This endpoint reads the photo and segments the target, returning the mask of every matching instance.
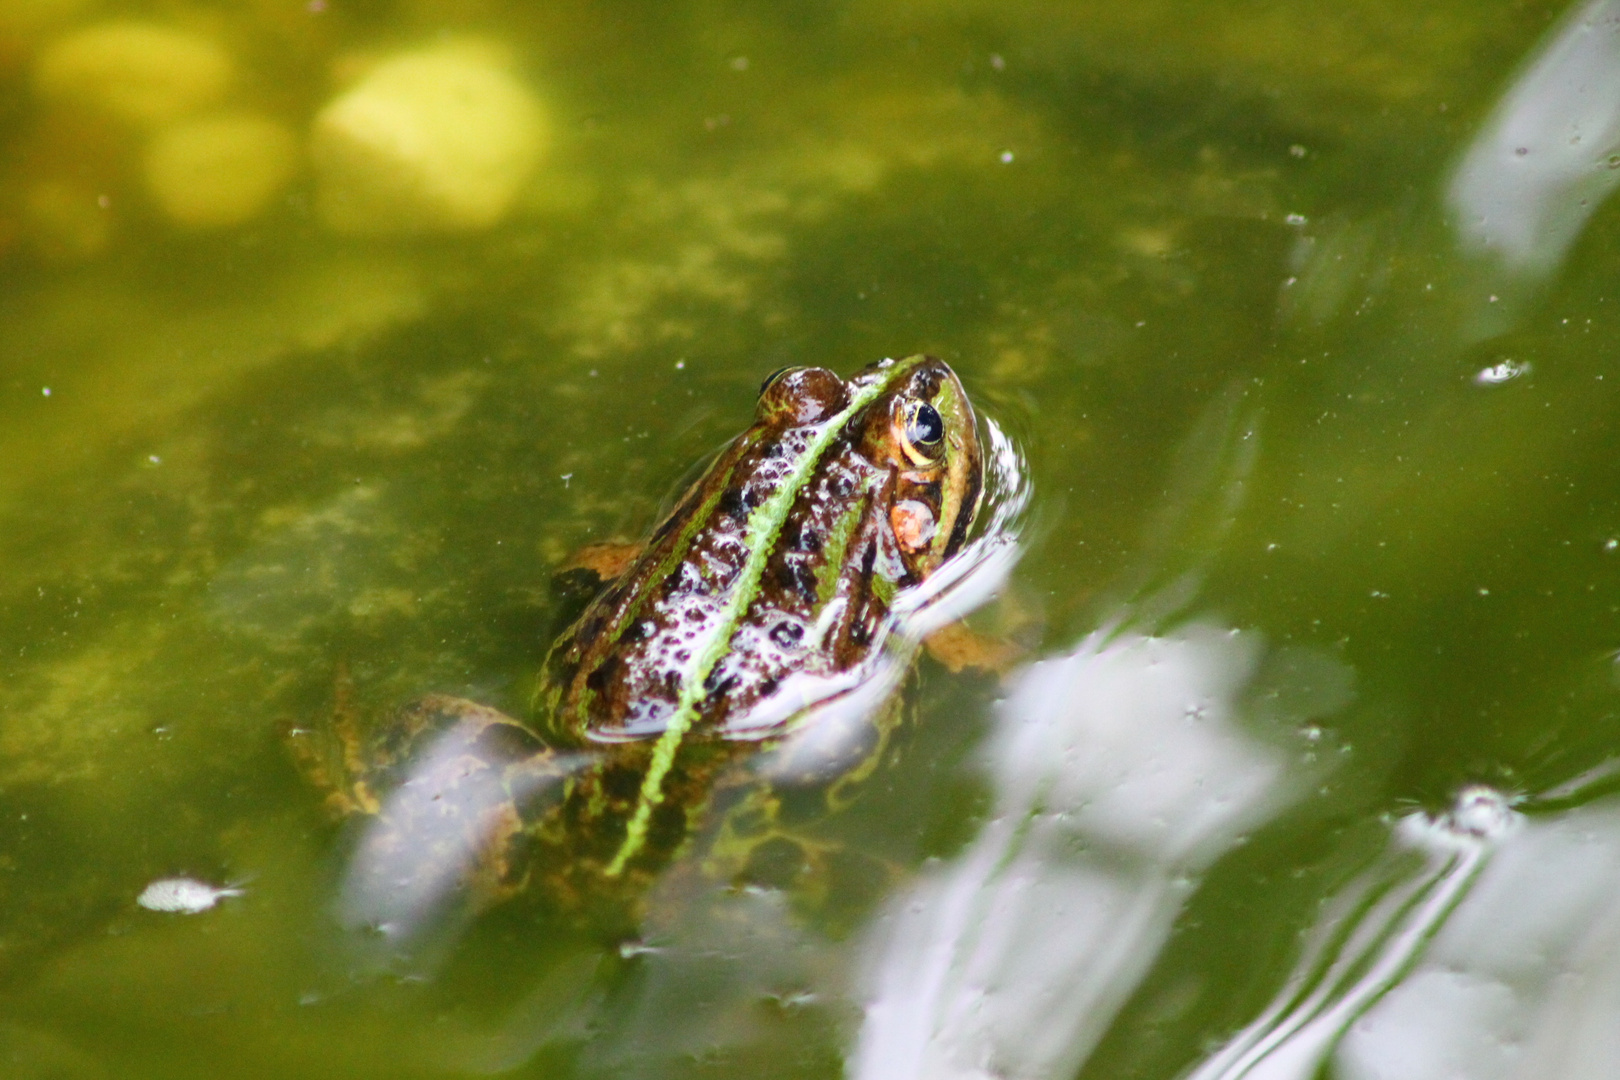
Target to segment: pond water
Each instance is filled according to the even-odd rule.
[[[277,0],[236,4],[9,0],[0,14],[0,1073],[20,1077],[1017,1077],[1410,1080],[1615,1076],[1620,1067],[1620,368],[1620,3],[1482,3],[897,3],[842,4]],[[807,902],[788,888],[687,883],[638,937],[606,944],[522,898],[457,925],[429,950],[375,964],[334,912],[355,832],[331,822],[286,753],[284,731],[326,722],[340,693],[371,718],[429,692],[459,695],[524,716],[542,655],[567,612],[553,576],[582,544],[639,537],[693,466],[747,424],[761,378],[786,364],[854,369],[923,351],[946,359],[1005,441],[1002,532],[1018,560],[971,625],[1018,652],[1000,677],[919,662],[904,747],[824,829],[887,868],[881,883]]]

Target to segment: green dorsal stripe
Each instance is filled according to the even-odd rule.
[[[693,540],[731,482],[736,462],[749,447],[744,445],[725,468],[718,483],[713,484],[672,544],[668,553],[648,576],[646,580],[662,580],[687,556]],[[646,602],[645,590],[640,595],[622,607],[614,621],[607,631],[607,641],[609,645],[618,641],[629,624],[639,617]],[[588,690],[579,699],[575,711],[576,722],[581,730],[589,729],[592,703],[596,693]]]
[[[868,504],[869,496],[852,501],[827,532],[823,542],[822,563],[816,580],[817,596],[817,611],[821,611],[832,598],[838,586],[850,544],[864,517]]]
[[[698,716],[698,706],[706,694],[702,685],[726,653],[738,625],[758,593],[765,566],[796,499],[823,456],[853,416],[877,398],[901,376],[925,358],[918,356],[899,361],[853,395],[847,406],[821,426],[793,468],[769,496],[748,518],[743,541],[748,555],[730,593],[717,616],[711,636],[684,675],[674,714],[656,744],[639,793],[638,803],[619,850],[604,872],[615,877],[644,844],[653,808],[663,800],[662,786],[685,735]]]

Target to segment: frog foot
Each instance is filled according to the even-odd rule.
[[[281,739],[296,768],[305,781],[323,795],[323,807],[333,820],[342,820],[355,814],[377,814],[381,804],[367,777],[372,772],[354,700],[354,685],[346,663],[340,662],[335,675],[332,712],[325,722],[311,726],[285,721],[281,728]]]
[[[1025,652],[1019,645],[1009,640],[978,633],[962,622],[953,622],[925,637],[924,645],[931,657],[953,674],[970,669],[1002,676],[1009,674]]]
[[[363,817],[346,855],[338,905],[341,922],[348,927],[380,929],[394,944],[407,944],[433,929],[451,925],[513,897],[528,885],[539,849],[532,826],[560,800],[566,779],[584,763],[580,755],[560,755],[525,726],[493,708],[453,696],[432,693],[395,711],[382,723],[366,731],[358,719],[350,676],[340,667],[331,719],[325,725],[285,730],[285,742],[301,774],[324,795],[325,807],[334,818]]]
[[[620,576],[640,555],[645,548],[645,543],[612,541],[585,545],[568,558],[557,570],[558,575],[574,571],[586,571],[593,574],[604,583]]]
[[[802,917],[829,924],[843,924],[845,915],[862,912],[899,882],[907,871],[900,865],[872,854],[853,850],[841,842],[820,837],[780,819],[780,799],[774,792],[762,791],[753,793],[728,814],[701,865],[706,878],[734,889],[755,888],[773,889],[785,893]]]

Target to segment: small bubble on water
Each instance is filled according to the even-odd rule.
[[[1015,159],[1015,154],[1010,150],[1003,150],[999,155],[1000,162],[1004,164],[1011,164]]]
[[[1471,785],[1458,793],[1448,816],[1450,825],[1458,831],[1485,839],[1501,838],[1516,824],[1518,817],[1508,797],[1492,788],[1482,785]]]
[[[1498,385],[1530,373],[1531,365],[1527,362],[1518,361],[1510,358],[1491,366],[1482,369],[1475,374],[1473,381],[1479,386]]]
[[[1285,223],[1291,226],[1302,226],[1307,224],[1308,220],[1304,215],[1296,213],[1290,213],[1285,216]]]

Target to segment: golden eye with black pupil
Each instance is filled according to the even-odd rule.
[[[929,403],[922,401],[911,401],[905,405],[903,415],[902,439],[907,455],[919,463],[937,461],[944,449],[944,423],[937,410]]]

